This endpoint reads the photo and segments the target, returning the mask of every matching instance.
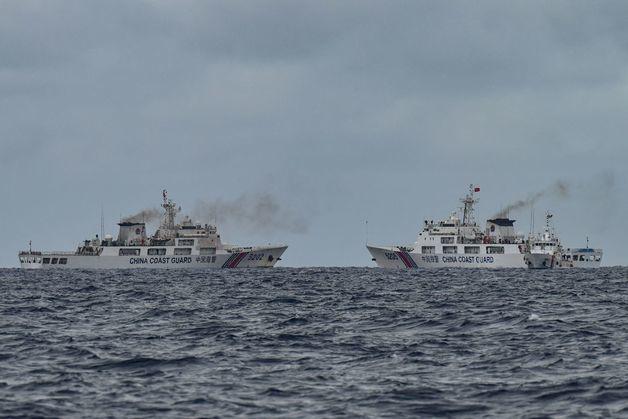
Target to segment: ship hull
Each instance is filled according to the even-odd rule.
[[[367,249],[371,253],[373,261],[381,268],[398,269],[441,268],[481,268],[485,269],[496,268],[525,268],[524,254],[520,253],[494,254],[444,254],[440,253],[428,254],[421,254],[416,252],[403,250],[402,248],[394,246],[383,247],[377,246],[367,245]]]
[[[603,253],[601,249],[567,249],[566,251],[555,253],[557,254],[530,253],[526,254],[525,259],[527,264],[530,269],[595,269],[600,267],[602,259]]]
[[[562,254],[557,263],[557,268],[570,268],[593,269],[600,268],[603,255],[602,249],[580,248],[582,249],[566,249]]]
[[[553,254],[535,253],[527,253],[525,256],[525,261],[529,269],[551,269],[555,267],[555,257]]]
[[[241,251],[236,251],[206,255],[175,255],[153,256],[144,255],[134,256],[124,256],[103,254],[99,255],[81,255],[58,252],[39,252],[31,254],[19,254],[21,268],[28,269],[212,269],[253,268],[271,268],[279,261],[288,246],[266,246],[251,248]]]

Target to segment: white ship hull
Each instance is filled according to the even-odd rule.
[[[512,253],[496,254],[487,254],[484,252],[477,254],[445,254],[441,253],[427,254],[422,254],[415,251],[408,251],[396,246],[383,247],[367,245],[367,248],[371,254],[374,262],[380,267],[384,268],[399,269],[440,268],[525,268],[524,254],[520,252],[518,245],[503,245],[506,247],[512,246]]]
[[[600,267],[603,256],[603,249],[579,248],[581,249],[567,249],[563,250],[561,255],[557,259],[555,267],[562,268],[570,268],[593,269]]]
[[[525,261],[529,269],[551,269],[555,267],[555,257],[553,254],[543,253],[527,253],[525,256]]]
[[[39,252],[23,253],[19,255],[21,267],[25,269],[196,269],[267,268],[272,267],[279,261],[288,246],[261,246],[250,248],[241,249],[210,255],[193,254],[187,255],[180,255],[168,254],[159,256],[146,254],[146,248],[137,256],[119,256],[119,247],[106,248],[100,255],[82,255],[66,252]]]
[[[525,258],[527,264],[530,269],[568,269],[572,268],[577,269],[595,269],[601,266],[602,251],[600,250],[593,254],[577,254],[578,257],[570,257],[575,255],[569,254],[570,258],[566,259],[567,254],[559,254],[555,255],[551,254],[527,254]]]

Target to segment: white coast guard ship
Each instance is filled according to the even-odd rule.
[[[181,210],[167,196],[167,191],[163,190],[163,205],[164,213],[160,227],[152,237],[147,236],[145,222],[125,221],[119,223],[119,234],[117,240],[107,235],[102,241],[98,236],[91,240],[87,240],[73,252],[61,252],[23,251],[19,253],[20,267],[31,269],[60,269],[65,268],[94,269],[199,268],[197,269],[216,268],[273,267],[288,247],[284,245],[247,247],[226,245],[222,242],[215,226],[195,224],[187,217],[179,224],[175,223],[176,214]]]
[[[514,229],[515,220],[507,218],[498,218],[487,220],[485,231],[476,224],[474,217],[474,205],[479,201],[474,195],[481,189],[471,184],[469,192],[461,201],[463,205],[461,220],[457,212],[444,220],[437,222],[425,220],[423,228],[414,244],[405,246],[396,245],[390,246],[382,246],[366,245],[374,261],[379,267],[390,268],[458,267],[479,268],[522,268],[527,267],[523,257],[527,250],[525,237],[516,233]]]
[[[603,253],[603,249],[593,249],[588,247],[588,238],[586,248],[564,248],[561,244],[559,237],[556,234],[551,221],[553,214],[547,211],[545,228],[542,233],[531,235],[528,240],[528,250],[523,258],[530,269],[574,268],[600,268]]]

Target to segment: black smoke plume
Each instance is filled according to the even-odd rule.
[[[155,208],[148,208],[150,209],[145,209],[137,213],[127,217],[125,217],[121,220],[124,222],[147,223],[150,223],[158,219],[161,215],[161,211]]]
[[[605,199],[611,199],[611,191],[614,185],[615,179],[614,173],[609,171],[593,176],[587,181],[574,183],[563,180],[557,181],[545,189],[531,194],[526,198],[510,203],[494,216],[494,218],[503,218],[508,216],[510,212],[531,207],[544,198],[554,198],[563,199],[567,198],[575,191],[589,195],[595,194]]]
[[[281,206],[276,198],[271,193],[260,193],[258,194],[245,194],[233,200],[227,200],[219,199],[207,202],[203,201],[197,203],[192,214],[194,219],[206,222],[219,224],[223,222],[233,223],[245,228],[256,231],[284,231],[301,234],[307,232],[308,228],[307,220],[294,212]]]

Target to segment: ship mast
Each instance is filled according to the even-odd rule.
[[[172,200],[168,199],[167,190],[164,189],[162,192],[163,199],[162,208],[164,208],[165,212],[160,228],[160,235],[164,238],[171,238],[175,236],[175,220],[177,213],[181,211]]]
[[[551,230],[551,225],[550,220],[553,216],[554,215],[549,212],[551,211],[546,211],[546,226],[545,231],[549,233]]]
[[[463,211],[463,215],[462,226],[475,226],[474,211],[473,207],[475,203],[479,202],[479,199],[475,198],[474,193],[479,192],[479,188],[472,184],[471,184],[469,189],[469,193],[465,197],[460,200],[464,206]]]
[[[546,211],[546,224],[545,226],[543,238],[546,240],[550,240],[554,238],[554,232],[553,228],[551,224],[551,219],[553,215],[550,211]]]

